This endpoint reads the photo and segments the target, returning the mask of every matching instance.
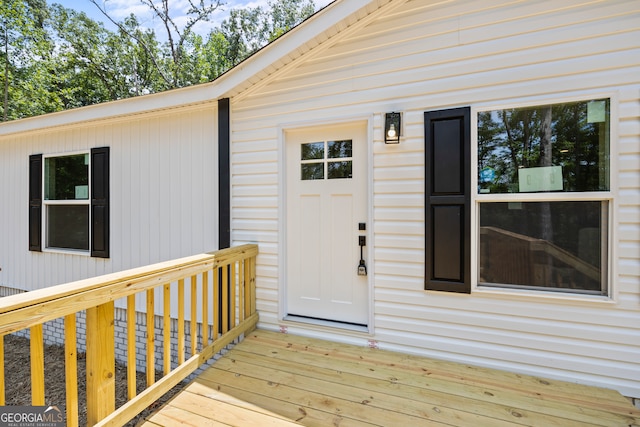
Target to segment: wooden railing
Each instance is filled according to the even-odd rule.
[[[32,405],[45,405],[43,323],[64,317],[67,426],[78,426],[78,394],[76,313],[86,310],[86,355],[87,425],[120,426],[134,417],[241,335],[254,329],[257,323],[255,300],[255,261],[258,251],[257,245],[245,245],[237,247],[194,256],[11,296],[0,299],[0,406],[5,403],[4,336],[26,328],[30,330]],[[127,302],[127,376],[128,402],[115,410],[115,368],[114,319],[115,301],[122,298]],[[171,323],[171,300],[177,301],[177,366],[172,369],[170,339],[163,339],[163,377],[155,382],[155,314],[156,310],[155,289],[160,287],[163,297],[163,329],[168,337]],[[138,395],[136,391],[136,296],[146,304],[146,356],[147,388]],[[190,313],[190,358],[185,358],[185,313]],[[188,283],[191,295],[187,304],[184,292]],[[198,308],[202,327],[197,328]],[[172,295],[172,283],[178,294]]]

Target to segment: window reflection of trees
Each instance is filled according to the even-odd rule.
[[[324,163],[311,163],[307,164],[301,164],[301,176],[302,180],[315,180],[324,179]]]
[[[345,158],[352,157],[352,140],[346,140],[342,141],[328,141],[328,158]]]
[[[328,165],[328,179],[339,179],[352,178],[352,161],[341,161],[339,162],[330,162]]]
[[[324,158],[324,142],[315,142],[313,143],[308,143],[302,144],[301,151],[301,160],[305,160],[322,159]]]
[[[534,107],[488,111],[478,113],[478,174],[488,168],[494,171],[494,179],[483,183],[479,175],[479,184],[484,193],[505,193],[518,191],[518,169],[553,165],[562,167],[563,181],[563,191],[609,191],[608,172],[609,142],[609,100],[595,100],[605,105],[604,121],[588,122],[588,101]]]

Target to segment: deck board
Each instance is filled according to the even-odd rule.
[[[182,392],[149,418],[144,427],[183,425],[287,426],[294,425],[317,426],[408,426],[413,425],[482,426],[493,427],[527,425],[556,427],[577,426],[640,426],[640,412],[616,391],[396,353],[265,331],[255,331],[197,378]]]

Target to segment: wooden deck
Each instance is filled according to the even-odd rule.
[[[488,426],[494,427],[519,425],[553,427],[583,426],[640,426],[640,410],[635,409],[627,399],[615,391],[395,353],[258,330],[252,333],[144,423],[145,427],[184,425],[191,426],[286,426],[290,425],[325,426]]]

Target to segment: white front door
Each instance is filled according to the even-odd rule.
[[[369,225],[367,215],[367,128],[365,123],[355,124],[330,125],[286,132],[287,192],[287,215],[286,219],[287,247],[287,315],[362,325],[368,324],[369,293],[367,276],[357,274],[361,257],[360,236],[364,236],[369,244]],[[362,250],[365,259],[367,251],[366,245]]]

